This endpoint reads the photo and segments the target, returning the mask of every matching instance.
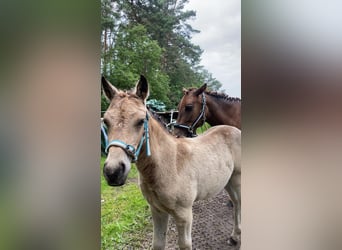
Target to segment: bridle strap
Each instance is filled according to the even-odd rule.
[[[202,94],[202,106],[201,111],[198,117],[197,118],[190,127],[192,131],[194,128],[197,124],[202,118],[203,117],[205,117],[205,112],[206,102],[206,98],[204,92]]]
[[[105,132],[102,125],[101,124],[101,129],[104,134],[107,141],[106,142],[106,147],[105,152],[108,153],[109,147],[114,146],[122,148],[128,156],[132,158],[133,163],[137,161],[139,155],[144,142],[145,140],[146,144],[146,155],[149,156],[151,155],[150,149],[149,138],[149,132],[148,125],[149,117],[148,113],[146,113],[146,117],[144,120],[144,132],[142,136],[138,145],[137,149],[135,149],[135,147],[120,140],[113,140],[108,143],[108,137]]]

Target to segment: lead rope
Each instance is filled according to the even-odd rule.
[[[195,127],[202,117],[203,117],[204,121],[203,125],[205,122],[205,115],[206,99],[204,91],[202,94],[202,105],[201,112],[199,116],[197,118],[189,128],[189,130],[188,128],[189,132],[193,135],[191,136],[196,135],[193,132],[194,127]]]

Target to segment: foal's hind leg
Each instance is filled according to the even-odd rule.
[[[190,208],[180,208],[175,211],[174,217],[175,219],[178,232],[178,243],[180,250],[191,250],[192,248],[192,243],[191,232],[193,215],[192,214],[192,207],[188,207]]]
[[[166,236],[168,224],[169,215],[167,213],[160,211],[151,205],[150,208],[151,208],[153,223],[153,241],[152,245],[154,250],[164,250],[165,248],[166,240]]]
[[[234,211],[234,227],[231,236],[229,240],[229,244],[234,245],[236,245],[241,239],[241,231],[240,227],[241,221],[241,173],[233,173],[230,180],[225,188],[227,190],[234,205],[233,207]]]

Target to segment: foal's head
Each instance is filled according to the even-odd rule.
[[[203,125],[204,121],[204,117],[200,118],[196,124],[194,124],[195,120],[200,116],[203,105],[203,96],[202,94],[205,90],[207,86],[206,83],[197,89],[196,88],[192,88],[188,90],[183,88],[183,96],[178,106],[178,115],[176,123],[179,125],[184,125],[189,128],[181,127],[175,127],[174,134],[178,136],[189,136],[189,129],[193,124],[193,133],[195,133],[197,128]]]
[[[104,94],[110,102],[109,107],[103,116],[103,120],[108,130],[108,139],[109,143],[107,147],[107,151],[108,155],[104,164],[103,173],[108,184],[112,186],[119,186],[124,184],[130,169],[131,162],[135,160],[135,153],[144,135],[144,122],[146,126],[147,109],[146,108],[145,101],[148,96],[148,85],[145,77],[141,76],[134,90],[129,93],[118,90],[103,77],[102,78],[102,86]]]

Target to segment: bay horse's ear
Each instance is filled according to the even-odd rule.
[[[198,96],[199,95],[203,93],[206,89],[207,88],[207,84],[206,83],[204,84],[194,92],[194,95]]]
[[[136,95],[142,99],[145,102],[149,94],[148,82],[147,82],[146,78],[142,75],[140,75],[140,78],[135,88]]]
[[[182,89],[183,95],[184,95],[189,91],[185,88]]]
[[[110,101],[114,98],[115,94],[119,91],[103,76],[101,78],[101,83],[103,92],[105,97]]]

